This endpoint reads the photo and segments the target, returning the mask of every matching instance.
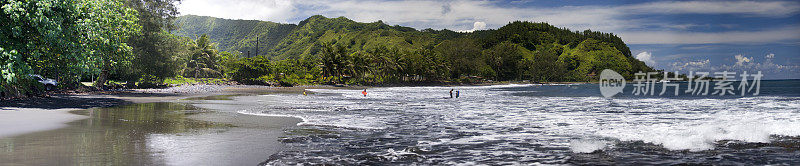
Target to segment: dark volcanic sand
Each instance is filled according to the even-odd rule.
[[[7,116],[0,117],[0,127],[9,131],[0,131],[0,165],[172,165],[256,165],[266,160],[268,156],[281,150],[283,146],[277,139],[285,134],[283,128],[294,127],[301,119],[282,117],[269,117],[245,115],[240,114],[225,108],[235,108],[236,103],[218,103],[228,97],[245,94],[293,91],[302,91],[301,87],[285,89],[264,87],[253,88],[239,87],[235,91],[224,88],[212,88],[213,91],[190,93],[158,93],[136,91],[110,94],[60,95],[48,98],[8,101],[0,102],[0,114]],[[194,98],[200,100],[178,100],[184,98]],[[12,121],[7,118],[16,118],[23,120]],[[223,94],[226,96],[213,96],[217,94]],[[196,89],[191,86],[184,89]],[[111,106],[107,108],[91,108]]]

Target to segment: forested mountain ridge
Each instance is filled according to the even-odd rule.
[[[175,19],[174,24],[180,28],[172,32],[183,37],[196,38],[203,34],[207,34],[211,41],[217,44],[217,48],[223,51],[235,52],[240,51],[244,56],[249,49],[255,55],[256,36],[260,37],[259,42],[260,50],[265,52],[273,47],[286,36],[295,29],[296,25],[292,24],[283,24],[271,22],[254,20],[234,20],[217,18],[205,16],[186,15]]]
[[[302,60],[310,66],[317,62],[323,64],[318,74],[302,72],[302,75],[321,75],[320,81],[343,81],[339,78],[347,78],[350,83],[381,83],[399,81],[406,81],[413,76],[418,81],[443,81],[475,76],[482,78],[497,80],[574,81],[589,81],[593,79],[590,75],[596,74],[603,69],[614,69],[630,79],[636,71],[655,71],[632,56],[630,50],[620,38],[612,34],[587,30],[582,32],[559,28],[548,24],[523,21],[512,22],[498,29],[461,33],[448,30],[436,30],[430,29],[418,30],[409,27],[391,26],[380,21],[369,23],[361,23],[342,17],[332,18],[316,15],[300,22],[296,25],[252,20],[231,20],[200,16],[180,16],[174,23],[180,28],[173,33],[187,37],[191,37],[207,34],[212,42],[219,43],[217,48],[245,56],[249,50],[252,58],[255,54],[255,36],[259,36],[260,54],[269,60],[258,60],[263,63],[272,63],[286,59]],[[261,78],[275,79],[276,75]],[[311,79],[301,76],[296,79]],[[329,71],[333,69],[342,71]]]
[[[269,55],[277,59],[292,58],[299,58],[318,55],[321,50],[320,45],[324,43],[336,43],[348,46],[352,51],[361,50],[373,50],[378,47],[383,46],[391,47],[406,51],[414,51],[424,47],[424,46],[433,44],[430,37],[412,28],[397,26],[390,26],[380,21],[371,23],[361,23],[350,20],[344,17],[334,18],[328,18],[318,15],[309,18],[299,23],[297,28],[283,40],[271,51]]]
[[[259,55],[268,55],[274,59],[297,58],[308,55],[313,55],[319,53],[318,44],[335,40],[355,40],[368,38],[377,37],[377,39],[367,40],[359,40],[357,44],[365,45],[372,44],[365,48],[375,47],[373,43],[378,42],[382,44],[392,44],[392,39],[401,39],[405,41],[406,36],[413,36],[430,38],[413,28],[387,25],[379,21],[372,23],[359,23],[343,17],[335,18],[328,18],[318,15],[313,16],[297,24],[283,24],[265,21],[249,20],[234,20],[217,18],[205,16],[188,15],[179,17],[175,21],[175,25],[180,28],[172,33],[182,36],[194,38],[206,33],[211,41],[218,44],[217,49],[234,53],[241,53],[244,57],[250,50],[251,56],[255,56],[256,35],[259,37]],[[403,44],[399,42],[395,44]]]

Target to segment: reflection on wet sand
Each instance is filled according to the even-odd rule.
[[[194,97],[186,98],[182,100],[233,100],[232,97],[239,96],[238,94],[233,94],[231,95],[214,95],[210,96]]]
[[[225,123],[196,120],[188,117],[193,115],[218,116],[228,116],[221,113],[208,111],[187,104],[175,103],[146,103],[114,107],[74,111],[73,113],[89,116],[89,118],[68,123],[69,127],[6,138],[0,138],[0,159],[4,164],[17,165],[181,165],[209,164],[214,165],[254,165],[262,161],[271,153],[277,152],[277,138],[283,134],[280,128],[267,129],[261,128],[244,128]]]

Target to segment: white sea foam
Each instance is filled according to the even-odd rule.
[[[516,139],[520,139],[533,136],[536,134],[520,133],[518,134],[506,134],[486,135],[474,136],[453,140],[442,140],[449,144],[477,144],[484,143],[487,141],[497,140]]]
[[[290,115],[282,114],[278,114],[260,113],[250,112],[246,110],[239,110],[241,111],[237,111],[237,113],[248,115],[263,116],[281,117],[288,117],[301,119],[303,121],[307,121],[304,117],[300,116]]]
[[[753,122],[740,124],[706,124],[694,126],[680,126],[656,125],[637,127],[632,127],[631,129],[613,130],[600,133],[603,135],[616,138],[625,141],[636,141],[640,140],[646,142],[661,145],[666,148],[672,150],[684,150],[697,151],[713,149],[716,141],[727,140],[734,140],[755,143],[768,143],[770,135],[797,135],[797,129],[789,129],[792,128],[797,128],[799,124],[795,123],[783,124],[772,124],[754,123]]]
[[[684,150],[699,151],[713,149],[718,140],[733,140],[747,142],[770,142],[770,135],[800,136],[800,105],[779,97],[750,97],[734,99],[680,99],[658,98],[614,99],[598,97],[560,97],[516,96],[502,88],[521,88],[542,85],[523,84],[515,85],[471,86],[461,87],[407,87],[373,88],[367,90],[368,94],[365,98],[359,90],[329,89],[308,89],[316,94],[305,96],[294,94],[279,94],[256,96],[262,105],[239,113],[264,116],[289,116],[303,119],[302,125],[312,125],[375,130],[388,130],[418,128],[433,139],[419,141],[420,146],[433,146],[445,144],[473,144],[496,140],[522,142],[539,139],[544,146],[567,147],[575,153],[587,153],[605,148],[611,144],[605,140],[584,140],[575,138],[604,138],[623,141],[641,141],[658,145],[671,150]],[[455,89],[461,92],[460,98],[449,98],[449,89]],[[474,133],[470,136],[450,138],[455,133]],[[435,126],[446,126],[452,130],[444,130]]]
[[[398,151],[393,150],[395,149],[388,149],[386,153],[381,156],[382,157],[388,159],[392,161],[395,161],[402,158],[407,157],[419,157],[420,155],[415,153],[404,150]]]
[[[347,117],[327,118],[323,117],[305,116],[285,114],[266,113],[262,113],[252,112],[245,110],[237,112],[242,114],[260,116],[286,117],[298,118],[303,121],[296,125],[307,125],[328,126],[357,129],[369,129],[367,130],[384,129],[380,125],[370,121],[371,118],[353,118],[353,116]],[[376,121],[373,117],[371,121]]]
[[[755,108],[743,109],[746,105],[736,105],[742,103],[734,99],[706,99],[693,102],[685,101],[688,106],[712,106],[705,112],[683,112],[680,107],[670,108],[666,111],[676,111],[669,118],[677,119],[654,121],[659,123],[645,123],[641,124],[633,122],[638,125],[619,124],[614,128],[601,130],[596,133],[602,136],[615,138],[625,141],[641,141],[661,145],[665,148],[672,150],[682,150],[699,151],[713,149],[717,141],[732,140],[755,143],[768,143],[770,135],[796,136],[800,134],[800,117],[790,109],[775,109],[775,104],[756,104]],[[641,118],[636,121],[654,120]],[[756,101],[760,102],[776,102],[774,101]],[[665,104],[670,104],[676,101],[672,101]],[[737,99],[741,101],[750,99]],[[659,119],[668,115],[660,117],[654,117]]]
[[[608,142],[606,141],[590,139],[578,139],[570,141],[570,148],[573,152],[578,153],[591,153],[600,150],[604,149],[607,146]]]

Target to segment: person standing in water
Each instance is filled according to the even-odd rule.
[[[456,91],[456,98],[459,98],[460,92],[461,91]]]
[[[450,98],[453,98],[453,93],[454,89],[451,89],[449,93],[450,94]]]
[[[362,93],[364,96],[365,98],[367,96],[367,92],[365,88],[362,92]]]
[[[306,96],[307,96],[307,93],[305,89],[303,91],[303,95]]]

